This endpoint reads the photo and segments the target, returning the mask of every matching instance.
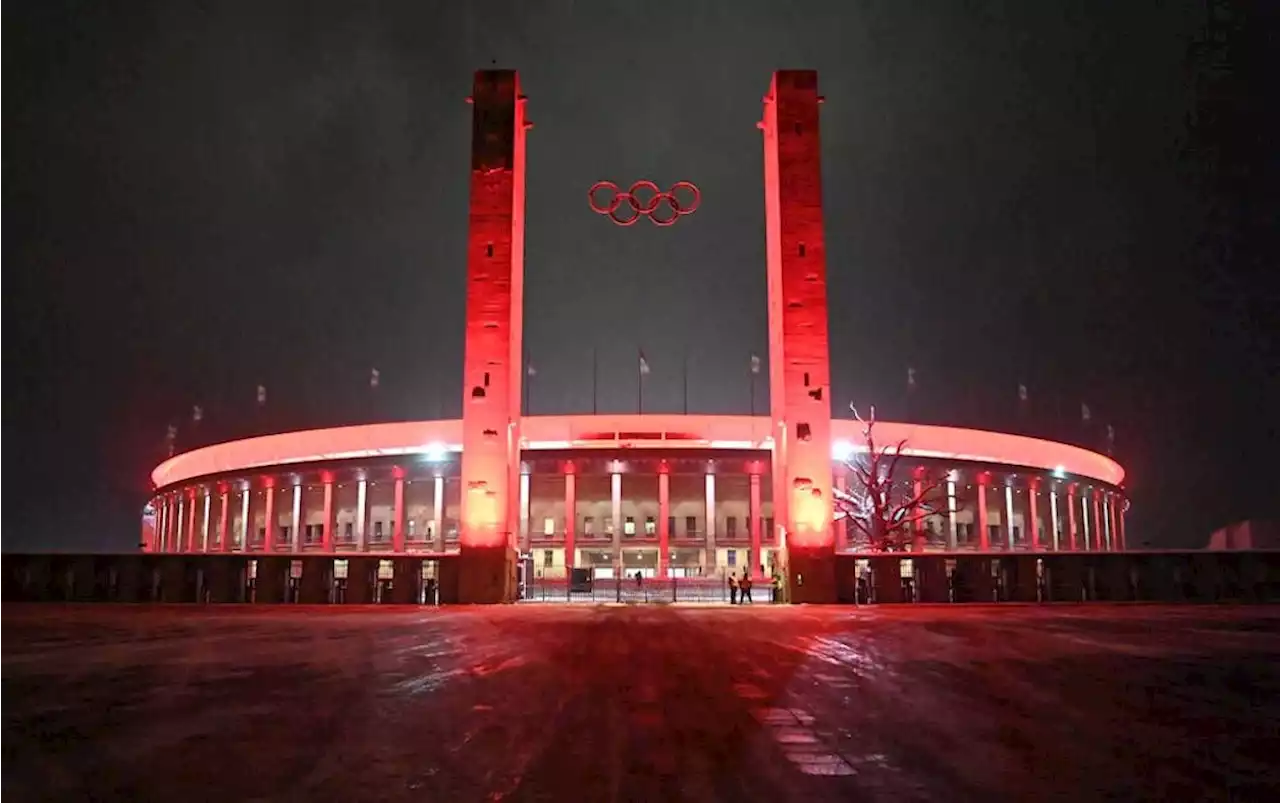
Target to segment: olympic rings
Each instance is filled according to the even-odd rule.
[[[627,192],[621,192],[616,184],[610,181],[600,181],[593,185],[588,192],[588,201],[593,212],[607,216],[618,226],[630,226],[642,217],[648,217],[654,225],[664,227],[673,225],[680,217],[693,213],[700,206],[700,191],[692,182],[680,181],[664,192],[652,181],[642,180],[634,183]],[[603,204],[598,203],[597,194],[604,190],[612,193],[610,200]],[[688,196],[682,201],[677,193]]]

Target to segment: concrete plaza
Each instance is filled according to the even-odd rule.
[[[1262,800],[1280,783],[1276,744],[1280,711],[1280,608],[1226,606],[952,606],[842,607],[504,606],[476,608],[10,605],[3,610],[4,792],[9,800],[94,799],[600,800],[711,801],[1131,799]]]

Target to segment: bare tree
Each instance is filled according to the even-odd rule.
[[[898,464],[908,441],[904,439],[894,444],[877,446],[874,433],[875,407],[871,406],[869,417],[864,420],[852,403],[850,407],[856,420],[863,425],[865,452],[859,450],[844,461],[853,477],[849,490],[834,490],[834,504],[837,518],[848,518],[853,543],[874,552],[907,552],[933,535],[922,523],[930,517],[948,514],[945,482],[934,477],[902,478],[897,475]]]

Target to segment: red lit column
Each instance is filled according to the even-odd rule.
[[[169,497],[165,496],[160,498],[159,514],[158,541],[157,552],[165,552],[168,548],[168,535],[167,530],[171,516],[169,507],[170,503]]]
[[[912,552],[925,552],[925,536],[924,532],[925,522],[923,518],[917,518],[912,522],[913,536]],[[925,476],[925,470],[923,466],[919,466],[913,472],[913,498],[918,500],[923,492],[923,483]]]
[[[669,491],[669,465],[665,460],[660,463],[658,479],[658,501],[659,505],[658,520],[659,556],[658,577],[666,579],[669,575],[670,557],[670,543],[669,512],[670,508]]]
[[[473,105],[464,370],[461,524],[460,542],[464,561],[459,593],[464,602],[501,602],[512,595],[510,561],[516,503],[512,493],[519,467],[524,213],[525,105],[515,70],[477,71],[472,94]]]
[[[518,514],[520,551],[525,554],[529,554],[531,549],[530,507],[531,476],[525,469],[528,467],[523,466],[519,475]]]
[[[367,503],[368,483],[366,478],[362,477],[357,481],[357,505],[355,527],[356,551],[362,553],[366,551],[366,534],[368,519],[368,508]]]
[[[267,477],[265,483],[265,499],[264,536],[263,551],[272,552],[275,548],[276,521],[275,514],[275,482],[273,477]]]
[[[616,464],[610,476],[611,490],[611,518],[612,522],[611,541],[611,551],[615,577],[620,577],[622,573],[623,561],[621,541],[623,526],[621,514],[621,500],[622,476]]]
[[[709,470],[704,476],[705,496],[705,529],[704,550],[702,564],[704,574],[710,575],[717,566],[716,561],[716,527],[717,523],[716,502],[716,475]]]
[[[230,501],[229,488],[222,484],[219,488],[220,498],[220,510],[218,528],[218,539],[219,549],[223,552],[230,552],[232,547],[229,529],[230,511],[229,512]]]
[[[762,532],[762,501],[760,467],[757,463],[752,463],[750,467],[749,533],[750,538],[751,574],[754,579],[759,580],[763,578]]]
[[[1068,485],[1067,501],[1068,523],[1068,551],[1075,552],[1078,550],[1078,539],[1076,505],[1076,494],[1077,486],[1074,482]]]
[[[436,552],[443,553],[446,547],[444,527],[444,502],[445,480],[443,476],[438,475],[434,478],[433,501],[433,528],[434,548]]]
[[[1102,551],[1104,547],[1103,542],[1103,533],[1100,498],[1101,492],[1096,490],[1091,494],[1092,500],[1093,532],[1093,538],[1095,551]]]
[[[393,470],[394,480],[394,505],[392,529],[393,553],[402,555],[405,551],[405,519],[404,496],[404,472],[402,468],[396,466]]]
[[[575,468],[572,463],[566,463],[564,477],[565,482],[564,501],[564,562],[566,569],[566,575],[571,577],[571,572],[575,565],[575,536],[576,514],[576,481]]]
[[[798,602],[835,601],[835,588],[829,385],[828,323],[822,199],[817,73],[809,70],[775,71],[759,127],[763,132],[771,411],[775,516],[785,524],[791,599]]]
[[[837,551],[848,550],[848,530],[846,518],[839,521],[833,523],[835,530],[835,543]],[[834,479],[835,488],[842,492],[847,491],[848,481],[847,470],[845,464],[839,464],[835,472]]]
[[[302,535],[301,535],[303,516],[302,508],[303,488],[300,481],[295,481],[292,490],[292,498],[290,535],[291,539],[290,550],[295,553],[302,552]]]
[[[1033,476],[1028,482],[1028,517],[1026,525],[1027,532],[1030,539],[1031,549],[1035,551],[1040,551],[1042,547],[1038,532],[1037,505],[1037,498],[1039,479]]]
[[[1114,498],[1114,507],[1118,548],[1121,552],[1126,550],[1124,523],[1124,499],[1118,496]]]
[[[322,550],[327,553],[334,551],[334,483],[332,474],[327,473],[322,477],[323,483],[323,512],[322,535]]]
[[[197,496],[194,488],[188,491],[187,508],[186,533],[185,540],[185,551],[189,553],[198,552],[196,544]]]
[[[201,534],[201,551],[206,553],[210,551],[210,530],[212,498],[212,493],[209,489],[205,489],[203,495],[202,513]]]
[[[989,515],[987,505],[987,488],[989,480],[989,474],[983,471],[978,478],[978,511],[979,551],[988,552],[991,548],[988,527]]]

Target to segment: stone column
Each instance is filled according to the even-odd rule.
[[[621,517],[621,498],[622,474],[614,470],[611,474],[611,513],[613,524],[611,536],[611,546],[615,577],[621,576],[623,563],[621,545],[621,535],[623,527]]]
[[[392,550],[394,554],[404,554],[406,550],[404,487],[405,482],[403,470],[397,467],[395,471],[394,482],[394,502],[392,529]]]
[[[1006,539],[1006,547],[1008,551],[1013,551],[1015,547],[1014,533],[1013,500],[1013,489],[1006,478],[1005,493],[1005,507],[1002,518],[1004,519],[1004,528]]]
[[[1050,493],[1051,531],[1051,535],[1052,551],[1056,552],[1060,551],[1061,547],[1059,535],[1059,517],[1057,501],[1057,493],[1056,489],[1051,488]]]
[[[986,494],[989,475],[984,471],[978,478],[978,519],[979,541],[979,550],[985,552],[990,550],[990,543],[988,527],[988,515]]]
[[[761,478],[758,465],[752,464],[750,471],[749,531],[750,539],[751,569],[751,576],[758,581],[764,578],[763,570],[762,539],[761,530],[762,523]]]
[[[210,532],[212,493],[206,489],[204,493],[204,501],[202,517],[201,536],[201,552],[208,553],[210,542]]]
[[[923,552],[925,545],[924,531],[926,523],[923,518],[917,518],[911,523],[912,529],[912,552]],[[923,482],[925,473],[924,467],[920,466],[913,471],[913,498],[919,500],[924,490]]]
[[[334,481],[332,475],[326,473],[323,478],[323,495],[322,550],[327,553],[334,552]]]
[[[955,472],[951,471],[948,475],[947,485],[948,525],[948,550],[955,551],[958,547],[958,541],[956,516],[957,508]]]
[[[232,548],[231,539],[229,529],[229,510],[230,500],[229,491],[226,486],[220,486],[220,511],[218,528],[219,548],[222,552],[230,552]]]
[[[1068,521],[1068,551],[1075,553],[1078,549],[1077,519],[1076,516],[1076,484],[1072,483],[1068,485],[1067,503]]]
[[[847,519],[841,519],[836,522],[833,517],[832,525],[835,531],[835,538],[836,550],[840,552],[848,549],[848,532]],[[848,478],[847,469],[844,464],[840,464],[835,471],[834,480],[834,486],[837,491],[847,492],[848,484]]]
[[[437,475],[434,479],[433,501],[433,525],[435,544],[435,551],[443,553],[446,547],[446,541],[444,529],[444,517],[445,499],[444,494],[445,478]]]
[[[1114,511],[1114,519],[1116,524],[1117,542],[1119,551],[1126,551],[1127,547],[1125,539],[1124,516],[1124,503],[1123,499],[1117,495],[1113,497]]]
[[[1032,551],[1041,551],[1042,547],[1038,531],[1037,506],[1037,499],[1039,479],[1035,477],[1031,477],[1028,482],[1028,494],[1027,517],[1024,527]]]
[[[1092,496],[1094,539],[1095,551],[1101,551],[1104,549],[1103,540],[1103,530],[1100,499],[1101,495],[1100,491],[1096,490],[1090,495]]]
[[[289,548],[291,552],[299,554],[302,550],[302,540],[301,533],[303,517],[302,510],[303,489],[300,481],[296,481],[293,487],[290,516],[290,541]]]
[[[658,477],[659,511],[658,529],[659,543],[659,561],[658,578],[668,578],[670,561],[669,494],[669,465],[664,461],[660,464]]]
[[[273,552],[275,548],[276,523],[275,508],[275,499],[276,495],[274,478],[267,478],[265,493],[264,539],[263,550],[267,552]]]
[[[355,527],[356,545],[356,550],[362,553],[366,551],[367,502],[367,480],[361,477],[357,484],[357,506]]]
[[[566,467],[564,475],[565,484],[564,499],[564,562],[566,569],[566,575],[571,579],[572,570],[575,565],[576,490],[576,477],[573,464],[569,463]]]
[[[529,554],[531,549],[530,511],[531,475],[522,469],[519,480],[518,501],[519,509],[518,513],[519,543],[522,554]]]
[[[158,515],[159,519],[159,524],[157,532],[158,544],[157,551],[162,553],[168,550],[168,540],[167,531],[169,524],[170,515],[169,508],[170,500],[168,496],[160,497],[159,511]]]
[[[715,474],[708,472],[705,476],[705,515],[706,529],[704,545],[703,570],[704,575],[709,575],[715,567],[716,521],[716,510],[715,503],[716,497]]]
[[[1080,496],[1080,512],[1082,528],[1082,536],[1081,543],[1082,551],[1090,551],[1092,547],[1091,544],[1091,532],[1088,491]]]
[[[197,552],[196,545],[197,498],[195,489],[191,489],[188,493],[188,503],[186,527],[185,542],[185,552],[192,553]]]
[[[249,552],[249,546],[251,523],[250,519],[251,505],[251,487],[247,482],[241,496],[242,519],[241,552]]]

